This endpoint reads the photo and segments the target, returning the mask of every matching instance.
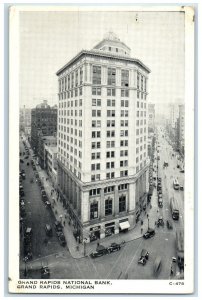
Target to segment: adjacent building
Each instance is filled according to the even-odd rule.
[[[56,136],[57,128],[57,106],[51,107],[48,104],[46,100],[44,100],[42,104],[37,105],[36,108],[32,109],[31,112],[31,141],[32,149],[34,150],[35,154],[39,155],[39,137],[42,136]]]
[[[148,104],[148,128],[149,132],[154,132],[155,126],[155,104],[149,103]]]
[[[20,109],[20,130],[21,130],[28,136],[30,136],[31,132],[31,109],[27,108],[24,105],[23,108]]]
[[[51,147],[57,147],[57,139],[56,135],[54,136],[48,136],[40,135],[38,141],[38,157],[39,163],[42,169],[46,169],[46,165],[47,165],[46,161],[46,157],[47,151],[46,153],[45,148],[46,146]]]
[[[47,172],[50,177],[52,181],[54,186],[56,187],[57,185],[57,146],[53,145],[46,145],[45,143],[44,151],[45,151],[44,155],[45,155],[44,163],[44,167],[47,171]]]
[[[184,143],[185,137],[185,119],[184,121],[185,115],[185,106],[183,105],[179,105],[179,148],[180,154],[184,156],[184,144],[185,142]]]
[[[137,58],[130,57],[130,48],[112,33],[111,33],[91,50],[82,50],[57,72],[59,89],[58,94],[59,104],[58,117],[58,189],[64,205],[69,213],[76,232],[80,239],[87,242],[126,230],[134,227],[147,198],[148,187],[148,169],[149,163],[147,149],[148,125],[148,76],[150,72],[149,68]]]

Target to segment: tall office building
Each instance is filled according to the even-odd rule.
[[[50,105],[48,105],[47,100],[44,100],[42,104],[37,105],[36,108],[32,109],[31,112],[31,144],[34,151],[38,156],[39,154],[39,137],[42,136],[56,136],[57,128],[57,106],[50,107]]]
[[[148,75],[151,71],[140,60],[130,57],[130,48],[111,33],[90,51],[83,50],[74,57],[56,73],[58,77],[59,89],[58,96],[59,100],[58,129],[58,187],[63,203],[70,215],[77,235],[87,242],[97,238],[103,238],[110,234],[116,234],[120,231],[129,229],[134,227],[147,198],[148,186],[148,171],[147,144],[148,126],[147,117]]]

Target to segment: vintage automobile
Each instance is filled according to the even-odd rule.
[[[90,256],[93,258],[99,257],[105,255],[109,253],[108,248],[105,248],[105,247],[101,245],[97,247],[96,251],[91,253]]]
[[[171,221],[169,220],[167,220],[166,223],[168,229],[173,229],[173,226]]]
[[[121,248],[121,244],[115,243],[113,243],[107,248],[110,253],[112,252],[119,251]]]
[[[139,264],[145,265],[149,257],[149,253],[146,249],[142,249],[140,257],[138,261],[138,265]]]
[[[42,266],[44,267],[41,267],[40,271],[41,269],[41,278],[44,279],[50,278],[50,269],[46,266]]]
[[[182,190],[183,192],[184,188],[183,185],[180,185],[180,190]]]
[[[63,229],[63,227],[60,221],[55,221],[54,225],[56,232],[58,231],[62,231]]]
[[[45,202],[46,208],[51,208],[51,203],[48,201]]]
[[[144,232],[143,238],[147,239],[153,237],[155,234],[155,230],[151,228],[149,228],[145,234]]]
[[[160,216],[157,221],[157,227],[161,226],[164,227],[164,223],[163,218],[164,217]]]
[[[51,226],[48,224],[46,224],[45,227],[45,229],[47,236],[52,236],[53,234],[53,232]]]
[[[60,245],[64,247],[65,245],[66,247],[66,242],[64,234],[63,235],[62,231],[60,235],[58,235],[58,238]]]

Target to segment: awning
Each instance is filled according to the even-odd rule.
[[[119,223],[119,227],[120,225],[121,230],[127,229],[131,226],[130,225],[128,221],[124,222]]]

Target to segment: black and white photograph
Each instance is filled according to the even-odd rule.
[[[10,7],[9,106],[9,136],[10,142],[9,163],[9,292],[17,293],[192,293],[194,284],[193,273],[194,260],[193,256],[194,238],[193,227],[194,221],[194,145],[193,141],[194,123],[194,80],[193,76],[194,46],[194,7],[178,6],[90,6],[16,6]]]

